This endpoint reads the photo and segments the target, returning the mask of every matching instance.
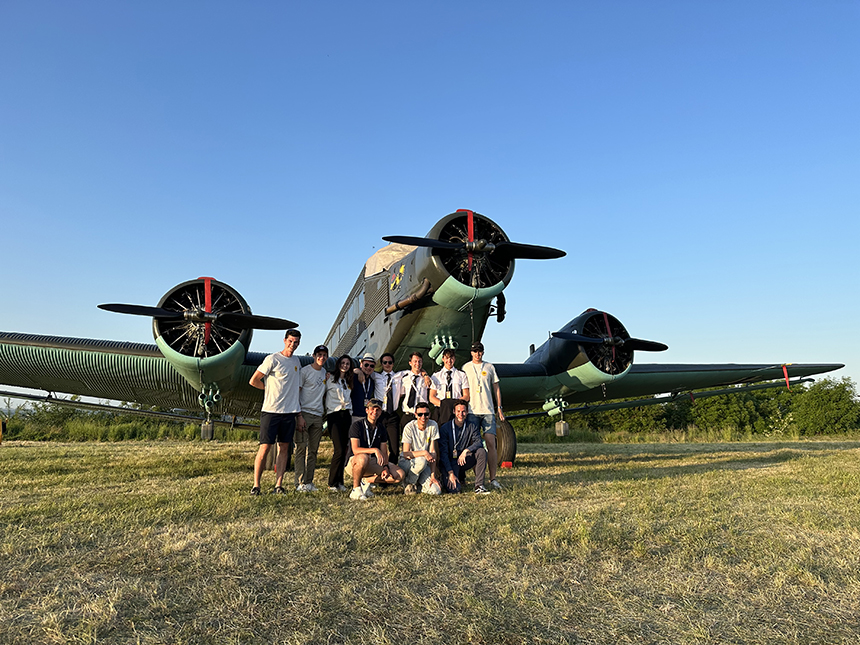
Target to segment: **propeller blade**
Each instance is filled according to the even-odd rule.
[[[556,332],[551,335],[559,339],[574,341],[583,344],[602,344],[613,347],[617,346],[636,351],[664,351],[668,349],[668,346],[662,343],[632,338],[628,339],[622,339],[618,337],[610,338],[596,337],[590,337],[568,332]]]
[[[637,351],[648,351],[655,352],[664,351],[668,349],[667,345],[658,342],[632,338],[631,338],[624,341],[623,347]]]
[[[185,313],[155,307],[127,304],[114,303],[97,305],[100,309],[117,313],[145,316],[161,319],[182,319]]]
[[[510,242],[500,242],[494,245],[483,241],[465,243],[455,242],[447,242],[431,238],[426,238],[407,236],[384,236],[383,241],[407,245],[445,250],[467,250],[470,255],[474,253],[491,253],[498,256],[500,260],[513,259],[554,259],[564,257],[566,252],[550,247]]]
[[[583,344],[604,344],[604,338],[595,338],[569,332],[554,332],[551,336],[564,340],[574,341]]]
[[[428,238],[405,236],[386,236],[382,238],[385,241],[400,244],[422,247],[434,248],[446,250],[453,250],[460,249],[465,246],[461,243],[456,243],[446,242],[432,238]]]
[[[507,259],[557,259],[565,256],[566,252],[551,247],[510,242],[500,242],[495,245],[494,255]]]
[[[218,321],[228,326],[243,329],[282,330],[290,329],[298,327],[297,323],[285,319],[279,318],[248,314],[234,313],[226,313],[218,315]]]

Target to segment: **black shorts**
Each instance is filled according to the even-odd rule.
[[[260,423],[260,436],[259,440],[261,444],[288,443],[292,443],[296,427],[296,413],[275,413],[261,412]]]

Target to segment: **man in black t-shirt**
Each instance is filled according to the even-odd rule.
[[[377,399],[370,399],[365,403],[366,417],[354,422],[349,431],[349,445],[346,456],[345,474],[351,474],[353,481],[353,489],[350,495],[351,499],[363,501],[374,495],[369,488],[370,483],[378,482],[391,484],[402,482],[404,475],[403,470],[390,461],[386,430],[380,426],[379,422],[382,412],[382,403]],[[363,477],[367,479],[366,483],[361,482]]]

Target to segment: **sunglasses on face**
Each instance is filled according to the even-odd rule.
[[[389,361],[383,360],[382,363],[384,365],[392,365],[393,363],[393,361]]]
[[[420,412],[416,413],[417,418],[418,417],[429,417],[430,415],[430,413],[426,412]]]

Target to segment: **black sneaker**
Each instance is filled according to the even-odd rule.
[[[285,490],[282,486],[278,486],[274,488],[273,493],[277,495],[281,495],[285,494]]]
[[[255,486],[251,488],[250,494],[253,496],[260,496],[261,492],[260,488]]]
[[[482,485],[475,487],[474,491],[476,495],[485,495],[490,494],[490,491],[489,491]]]

